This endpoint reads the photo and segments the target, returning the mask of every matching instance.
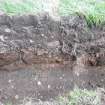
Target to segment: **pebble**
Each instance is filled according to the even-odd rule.
[[[41,34],[42,38],[44,35],[45,34]]]
[[[30,101],[26,103],[24,104],[26,105],[32,105],[32,102]]]
[[[0,35],[0,40],[3,41],[5,41],[3,34],[1,37]]]
[[[19,99],[19,96],[17,95],[15,95],[15,99]]]
[[[51,85],[48,85],[48,89],[52,88],[51,87]]]
[[[7,81],[10,83],[13,81],[11,80]]]
[[[30,43],[33,43],[34,41],[30,39]]]
[[[53,47],[51,48],[55,47],[58,47],[60,45],[59,41],[55,41],[47,43],[48,48],[49,47]]]
[[[42,85],[41,81],[39,81],[37,82],[38,86],[41,86]]]
[[[11,31],[8,27],[7,29],[6,27],[5,32],[10,33]]]

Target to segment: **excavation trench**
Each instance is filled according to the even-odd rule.
[[[46,100],[50,100],[54,99],[60,95],[66,94],[68,92],[73,89],[76,85],[81,88],[94,89],[98,87],[105,87],[105,74],[104,70],[105,60],[105,31],[104,26],[88,28],[87,24],[83,16],[75,16],[61,17],[60,20],[55,20],[51,18],[48,14],[38,14],[36,15],[29,15],[15,16],[1,15],[0,18],[0,98],[1,102],[5,102],[10,101],[14,103],[18,102],[22,100],[27,97],[32,98],[36,100],[40,99],[44,101]]]

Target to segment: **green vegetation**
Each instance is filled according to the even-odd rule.
[[[65,104],[62,105],[101,105],[101,99],[99,95],[99,93],[98,95],[96,91],[93,91],[83,90],[76,88],[75,87],[74,91],[70,92],[68,96],[66,97],[60,97],[60,102]]]
[[[8,102],[5,104],[1,104],[4,105],[13,105],[12,102]]]
[[[40,1],[38,0],[19,0],[21,1],[17,0],[18,1],[10,0],[3,0],[5,1],[1,1],[0,6],[0,10],[6,13],[11,14],[17,14],[30,13],[41,12],[42,10],[42,5]]]
[[[75,14],[75,13],[81,15],[81,14],[84,15],[86,19],[89,26],[93,25],[97,25],[95,26],[102,24],[104,21],[105,23],[105,0],[60,0],[59,10],[59,14],[61,15],[65,15],[66,17],[66,15]],[[1,0],[0,3],[0,10],[1,10],[7,13],[12,14],[16,14],[21,13],[19,14],[26,13],[31,13],[42,12],[45,8],[44,6],[43,8],[43,3],[42,1],[44,0],[16,0],[18,1],[10,0]]]
[[[98,25],[103,23],[104,21],[105,23],[105,0],[61,0],[60,7],[60,14],[63,15],[73,14],[75,13],[81,15],[81,14],[85,16],[86,19],[89,26],[92,25],[92,24],[97,26]]]
[[[74,88],[74,90],[69,93],[69,94],[64,97],[62,96],[57,99],[58,100],[52,101],[45,101],[33,102],[32,100],[24,101],[23,104],[20,105],[101,105],[101,98],[100,93],[101,95],[101,89],[100,91],[96,91],[90,90],[91,91],[87,90],[82,90],[78,88]],[[9,104],[5,104],[8,105],[14,105],[11,103]]]

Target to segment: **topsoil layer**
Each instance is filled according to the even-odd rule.
[[[105,31],[104,26],[101,28],[91,28],[93,29],[88,28],[87,24],[83,16],[76,16],[60,17],[60,20],[55,20],[51,18],[48,14],[39,14],[37,15],[28,15],[16,16],[0,15],[0,66],[2,67],[6,65],[9,65],[13,63],[21,62],[25,64],[47,63],[63,63],[66,61],[77,61],[77,64],[82,64],[89,65],[93,66],[102,65],[105,63]]]

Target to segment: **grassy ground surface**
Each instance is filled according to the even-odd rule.
[[[75,13],[84,15],[89,24],[99,25],[100,24],[104,22],[105,22],[105,0],[61,0],[60,7],[60,14],[63,15],[73,14]]]
[[[31,99],[27,101],[28,100],[24,101],[23,102],[21,105],[101,105],[101,94],[100,96],[101,92],[102,91],[93,91],[83,90],[76,88],[75,87],[74,91],[71,91],[68,95],[64,97],[62,96],[56,100],[54,101],[44,101],[46,102],[41,101],[37,102],[33,102]],[[14,105],[11,103],[6,103],[8,104],[4,104],[7,105]]]
[[[61,15],[65,15],[65,16],[67,15],[77,13],[75,14],[80,14],[84,15],[89,24],[93,24],[97,25],[102,23],[105,22],[105,0],[58,0],[60,1],[59,10],[59,14]],[[7,13],[12,14],[16,14],[21,13],[19,14],[26,13],[31,13],[42,12],[47,8],[48,8],[49,4],[44,3],[45,0],[15,0],[17,1],[13,0],[0,0],[0,10],[1,10]],[[47,0],[49,1],[51,0]],[[52,3],[52,0],[51,1]]]
[[[42,11],[42,2],[41,4],[40,0],[15,0],[17,1],[11,0],[0,0],[0,10],[6,13],[11,14],[16,14],[20,13],[21,14],[29,12],[29,13],[36,12],[34,13]]]
[[[61,103],[65,103],[62,105],[101,105],[101,94],[100,96],[101,90],[100,92],[94,91],[83,90],[76,88],[75,87],[73,92],[72,90],[68,95],[69,96],[63,97],[61,97],[60,100]]]

